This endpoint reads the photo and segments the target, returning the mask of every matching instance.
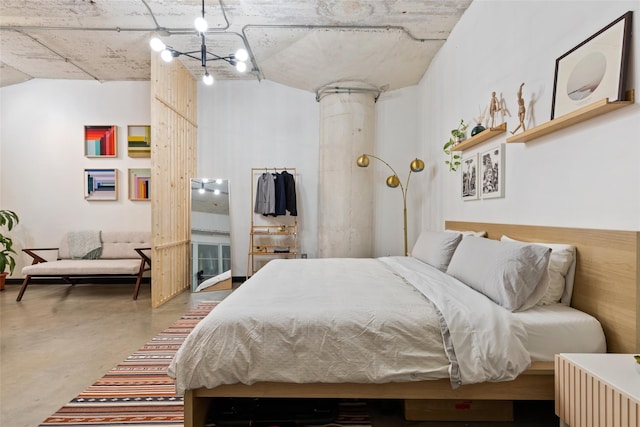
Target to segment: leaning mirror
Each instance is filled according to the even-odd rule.
[[[192,259],[192,288],[194,292],[231,289],[232,285],[231,266],[231,249],[229,203],[229,185],[228,180],[220,179],[194,178],[191,181],[191,237]]]

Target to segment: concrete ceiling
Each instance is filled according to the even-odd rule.
[[[229,196],[228,181],[224,180],[219,183],[215,181],[206,181],[201,178],[191,178],[191,208],[192,212],[199,212],[223,215],[229,215]]]
[[[220,56],[226,56],[243,46],[251,55],[250,71],[242,74],[224,61],[208,61],[207,69],[217,80],[266,79],[313,92],[334,82],[356,81],[381,90],[389,90],[416,84],[424,73],[432,59],[472,0],[205,0],[205,16],[209,24],[206,39],[207,50]],[[202,0],[0,0],[0,87],[15,84],[35,78],[60,79],[94,79],[100,81],[149,80],[151,51],[148,42],[155,32],[165,43],[182,52],[200,51],[200,39],[193,28],[193,19],[201,14]],[[181,56],[180,60],[198,78],[204,73],[200,61]]]

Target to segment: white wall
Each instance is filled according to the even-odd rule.
[[[637,88],[640,77],[639,57],[640,5],[635,1],[496,1],[474,0],[418,85],[383,94],[376,104],[376,130],[375,153],[395,168],[404,185],[412,158],[421,157],[426,163],[425,171],[412,175],[408,196],[409,248],[422,229],[442,229],[445,219],[599,228],[640,230],[640,108],[637,104],[525,144],[506,145],[506,198],[463,202],[460,197],[459,173],[447,172],[441,147],[461,117],[470,122],[487,103],[492,90],[502,93],[512,116],[506,119],[511,130],[517,125],[516,90],[525,81],[524,96],[527,103],[535,96],[534,124],[544,123],[550,115],[555,59],[628,10],[635,11],[634,38],[632,45],[630,87]],[[138,229],[150,229],[150,203],[127,200],[126,169],[150,166],[150,160],[127,158],[125,140],[127,124],[149,124],[149,82],[100,83],[89,81],[33,80],[0,89],[0,208],[17,210],[23,220],[16,234],[18,247],[56,246],[63,232],[71,228]],[[299,250],[316,256],[319,109],[314,94],[269,82],[218,82],[212,87],[199,86],[198,175],[230,180],[233,275],[244,276],[249,238],[251,167],[294,167],[298,168]],[[385,187],[386,166],[372,161],[375,168],[374,222],[374,255],[402,254],[402,202],[400,190]],[[82,144],[83,124],[115,124],[120,128],[117,159],[85,159]],[[83,197],[82,172],[91,167],[119,168],[119,200],[115,202],[86,202]],[[473,153],[505,141],[505,134],[468,152]]]
[[[417,157],[424,160],[422,145],[418,137],[418,124],[420,120],[418,113],[418,92],[414,86],[382,94],[376,104],[376,137],[374,154],[386,161],[397,173],[406,191],[411,161]],[[375,170],[374,181],[374,256],[404,255],[403,222],[403,202],[402,189],[398,187],[394,189],[386,186],[386,178],[391,175],[391,171],[381,163],[372,158],[371,165]],[[411,174],[407,193],[407,208],[408,248],[410,252],[420,231],[420,222],[428,175],[425,171]]]
[[[204,177],[229,179],[232,250],[232,276],[244,276],[246,272],[250,225],[253,206],[251,199],[251,168],[274,167],[278,168],[291,167],[297,169],[296,187],[299,231],[298,238],[298,251],[315,258],[317,249],[317,215],[319,127],[319,107],[314,94],[267,81],[217,81],[213,87],[198,84],[198,174]]]
[[[150,159],[128,158],[126,150],[127,125],[150,124],[150,82],[124,82],[100,83],[93,81],[35,80],[0,89],[1,126],[0,137],[0,208],[15,210],[20,217],[20,224],[13,234],[15,246],[19,249],[29,247],[57,247],[64,232],[73,229],[132,230],[150,230],[150,203],[145,201],[128,201],[128,168],[150,168]],[[90,201],[84,200],[83,172],[85,168],[118,168],[118,201]],[[88,158],[84,156],[84,125],[118,125],[117,158]],[[21,252],[14,277],[21,277],[21,267],[32,260]]]
[[[640,56],[638,52],[640,28],[640,3],[636,1],[493,1],[477,0],[472,3],[431,65],[419,85],[420,109],[419,135],[427,150],[428,167],[432,170],[422,222],[424,228],[441,229],[445,220],[459,220],[636,230],[640,229],[640,106],[636,104],[528,143],[506,145],[506,198],[463,202],[460,196],[460,173],[447,172],[442,146],[461,117],[470,122],[487,103],[493,90],[503,95],[511,115],[506,117],[509,131],[518,125],[516,95],[519,84],[525,82],[523,94],[526,103],[536,99],[529,112],[534,114],[534,125],[540,125],[550,119],[555,63],[557,58],[629,10],[635,11],[629,85],[637,91],[640,80]],[[506,141],[507,133],[464,153],[470,154]]]

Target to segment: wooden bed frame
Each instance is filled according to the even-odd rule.
[[[572,306],[597,318],[603,326],[607,341],[608,351],[615,353],[640,353],[640,277],[638,269],[640,258],[640,232],[483,223],[447,221],[444,228],[459,230],[487,231],[489,238],[499,239],[503,234],[518,240],[533,242],[556,242],[576,245],[577,259]],[[216,397],[260,397],[422,399],[531,400],[554,400],[554,362],[536,362],[525,372],[513,381],[466,385],[453,390],[448,379],[405,383],[367,384],[342,383],[338,384],[323,384],[259,383],[249,386],[241,384],[225,385],[210,389],[202,388],[186,391],[184,401],[184,427],[203,427],[210,400]]]

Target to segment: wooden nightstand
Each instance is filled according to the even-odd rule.
[[[640,427],[640,373],[636,370],[634,357],[630,354],[575,354],[563,353],[555,356],[555,413],[560,417],[561,425],[576,427]]]

